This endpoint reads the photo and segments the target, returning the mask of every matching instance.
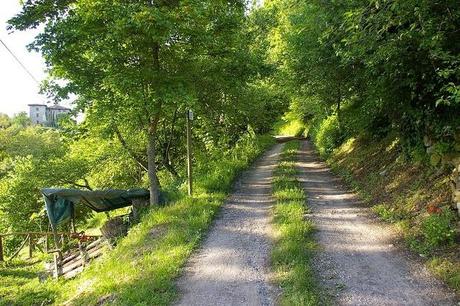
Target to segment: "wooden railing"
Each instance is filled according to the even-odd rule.
[[[108,246],[105,239],[101,237],[85,246],[84,244],[81,244],[78,251],[68,254],[64,258],[60,253],[56,252],[54,255],[54,263],[48,266],[47,269],[56,279],[60,277],[71,278],[83,271],[85,267],[91,260],[96,258],[100,256],[103,252],[105,247]]]
[[[4,238],[11,236],[25,236],[25,238],[19,247],[8,260],[10,260],[17,256],[24,247],[28,244],[29,250],[29,258],[33,258],[33,252],[36,246],[37,246],[35,242],[38,238],[45,237],[43,252],[48,253],[52,253],[56,251],[49,251],[49,236],[59,237],[62,241],[66,237],[78,239],[96,239],[100,238],[100,235],[85,235],[82,233],[56,232],[46,232],[32,231],[30,232],[14,232],[10,233],[0,234],[0,262],[5,261],[4,252]]]

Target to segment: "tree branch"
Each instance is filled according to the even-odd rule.
[[[71,181],[69,181],[65,180],[64,183],[70,184],[76,187],[85,188],[91,191],[93,191],[93,190],[89,184],[88,180],[85,178],[83,178],[83,179],[85,183],[83,186],[83,184],[79,184],[75,182]]]
[[[148,171],[148,166],[146,162],[137,154],[130,148],[126,141],[123,137],[117,126],[115,126],[114,129],[116,135],[121,144],[127,151],[130,156],[146,171]]]

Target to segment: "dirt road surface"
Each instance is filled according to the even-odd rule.
[[[422,264],[407,255],[393,246],[394,234],[390,227],[383,225],[369,217],[369,211],[360,204],[358,198],[341,186],[340,180],[330,172],[326,165],[319,160],[310,142],[302,141],[302,153],[299,158],[300,179],[308,196],[308,203],[311,209],[309,217],[313,219],[317,230],[316,238],[320,245],[320,249],[314,261],[316,272],[327,292],[332,294],[333,304],[344,305],[458,305],[453,293],[428,273]]]
[[[178,281],[181,297],[176,305],[274,305],[278,294],[277,289],[269,283],[269,269],[268,265],[271,247],[271,210],[273,203],[271,195],[271,185],[272,173],[277,164],[282,144],[278,144],[261,157],[250,170],[243,173],[232,194],[224,205],[220,214],[201,247],[191,259],[184,274]]]

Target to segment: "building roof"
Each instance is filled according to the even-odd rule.
[[[69,110],[69,111],[72,109],[58,105],[53,105],[47,108],[49,108],[49,109],[64,110]]]
[[[49,109],[60,110],[66,110],[71,111],[71,109],[60,105],[54,105],[48,106],[44,104],[29,104],[27,105],[32,107],[36,106],[40,106],[45,107]]]

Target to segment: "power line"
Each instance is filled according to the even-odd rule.
[[[0,42],[19,64],[27,73],[35,82],[38,85],[40,85],[40,83],[34,76],[27,68],[19,59],[9,48],[0,37]]]

